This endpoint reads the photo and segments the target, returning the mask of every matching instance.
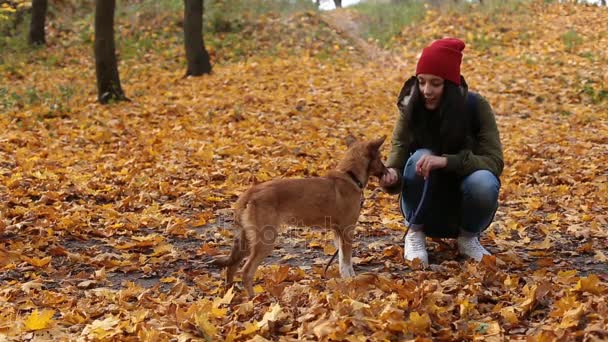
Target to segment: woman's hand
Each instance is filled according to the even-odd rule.
[[[380,181],[380,186],[385,187],[387,187],[395,184],[398,180],[398,174],[397,169],[393,168],[387,168],[387,170],[381,178]]]
[[[426,154],[421,157],[418,161],[416,165],[416,173],[424,177],[424,179],[427,179],[431,171],[438,169],[443,168],[447,166],[447,158],[445,157]]]

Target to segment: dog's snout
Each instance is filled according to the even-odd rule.
[[[379,155],[378,157],[373,160],[371,164],[371,170],[370,174],[376,177],[380,178],[387,172],[387,168],[381,160]]]

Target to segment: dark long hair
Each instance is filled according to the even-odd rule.
[[[411,105],[413,106],[408,117],[408,124],[413,142],[413,149],[424,148],[428,148],[437,154],[454,154],[467,147],[470,136],[470,114],[467,110],[465,94],[459,86],[450,81],[445,80],[443,93],[440,106],[438,110],[432,111],[427,110],[424,105],[424,101],[420,92],[417,79],[411,94]]]

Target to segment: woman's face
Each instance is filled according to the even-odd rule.
[[[444,88],[444,79],[438,76],[433,75],[429,74],[419,74],[417,77],[419,84],[419,88],[420,92],[423,96],[424,104],[426,109],[430,110],[434,110],[439,107],[443,92]]]

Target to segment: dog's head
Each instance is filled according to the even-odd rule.
[[[386,135],[380,138],[367,141],[357,141],[351,137],[347,138],[347,142],[349,149],[349,151],[352,156],[356,156],[359,161],[362,161],[362,166],[366,169],[360,171],[366,171],[367,176],[374,176],[380,178],[386,172],[386,168],[382,161],[381,157],[380,148],[386,139]],[[350,165],[351,169],[354,165]]]
[[[369,159],[368,174],[379,178],[386,172],[386,168],[382,161],[381,157],[380,148],[384,142],[387,136],[383,136],[380,138],[365,142],[367,143],[367,147]]]

